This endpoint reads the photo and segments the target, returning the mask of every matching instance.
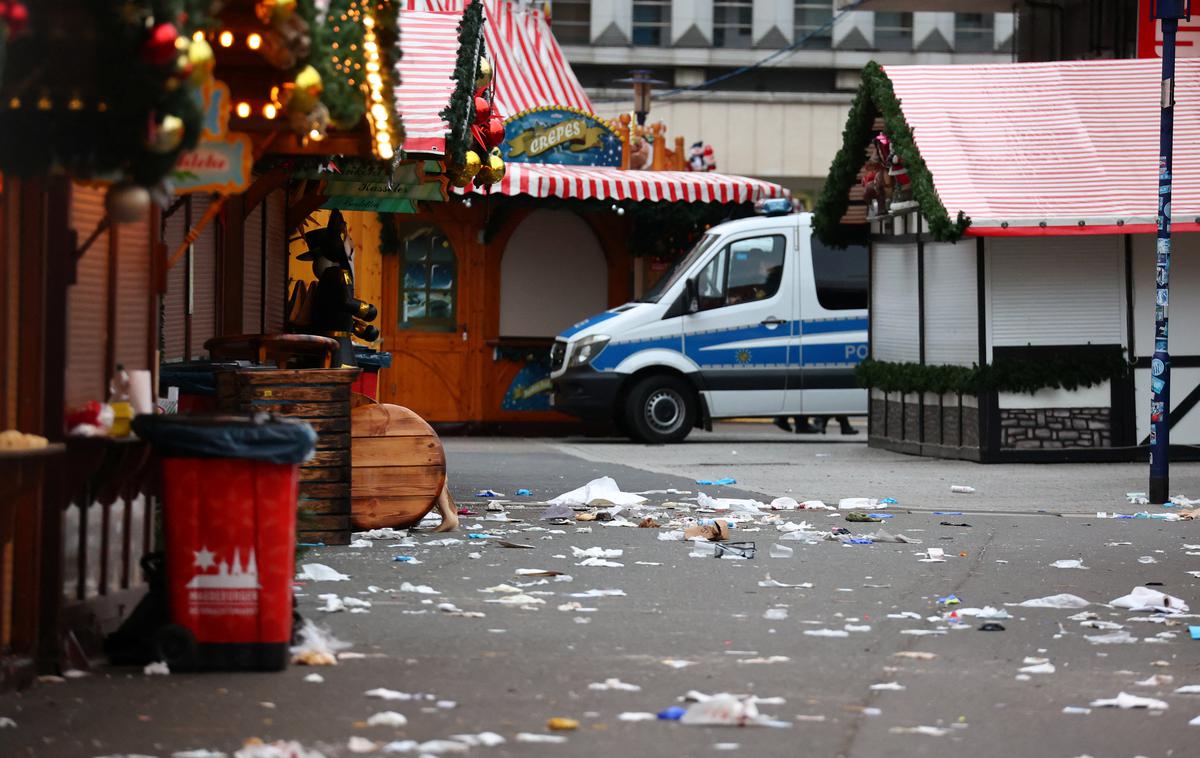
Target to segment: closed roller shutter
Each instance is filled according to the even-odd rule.
[[[193,245],[193,301],[191,357],[207,357],[207,352],[204,348],[204,342],[216,335],[216,290],[217,260],[216,249],[218,221],[214,220],[208,223]],[[192,199],[192,225],[196,225],[211,205],[211,197],[207,195],[194,195]]]
[[[880,361],[916,362],[920,359],[918,320],[918,289],[916,244],[875,244],[871,252],[871,333],[872,357]]]
[[[243,311],[242,332],[247,333],[263,333],[262,303],[263,299],[262,287],[264,280],[264,204],[260,202],[246,218],[244,225],[243,284]]]
[[[992,346],[1084,344],[1123,344],[1124,323],[1123,242],[1118,236],[1078,236],[1043,238],[990,240],[987,249],[991,295]]]
[[[286,232],[286,192],[278,190],[269,194],[265,201],[266,225],[266,266],[264,277],[266,282],[265,295],[265,305],[266,321],[263,331],[269,333],[284,332],[285,321],[289,255]]]
[[[976,269],[976,244],[971,240],[958,243],[925,243],[924,248],[924,272],[926,363],[933,365],[944,364],[970,366],[979,360],[977,276]]]
[[[163,346],[162,361],[176,361],[185,358],[186,302],[186,277],[187,261],[184,255],[167,272],[166,278],[167,290],[162,301],[162,338]],[[174,254],[182,243],[188,230],[186,224],[186,204],[178,207],[171,215],[163,219],[162,236],[167,252],[168,257]]]
[[[106,379],[109,372],[105,360],[107,309],[109,237],[105,231],[92,245],[78,262],[76,269],[76,282],[67,291],[67,314],[66,401],[69,407],[89,401],[105,399]],[[92,234],[105,215],[104,189],[73,185],[70,222],[81,243]]]
[[[129,370],[149,368],[148,352],[153,348],[154,342],[150,325],[150,310],[152,294],[151,273],[151,220],[147,218],[138,222],[118,225],[116,237],[117,244],[113,254],[117,255],[116,316],[114,338],[115,360]]]

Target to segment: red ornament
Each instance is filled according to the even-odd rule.
[[[25,5],[19,2],[11,2],[9,3],[0,3],[0,17],[6,21],[9,31],[14,36],[22,35],[28,26],[29,16],[29,12]]]
[[[497,147],[504,141],[505,135],[505,129],[503,121],[500,117],[492,114],[483,130],[488,149]]]
[[[483,157],[490,151],[490,147],[487,142],[487,136],[483,127],[476,125],[472,125],[470,128],[473,136],[480,149],[479,151]]]
[[[487,100],[481,97],[474,98],[475,114],[474,124],[481,126],[486,124],[490,115],[491,107]]]
[[[141,50],[141,56],[142,60],[154,66],[162,66],[175,61],[177,53],[176,42],[179,35],[174,25],[169,23],[157,24],[151,31],[150,35],[143,44]]]

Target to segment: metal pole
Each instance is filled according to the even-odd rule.
[[[1176,40],[1179,19],[1190,16],[1190,3],[1185,0],[1159,0],[1151,3],[1151,23],[1161,19],[1163,38],[1162,67],[1160,98],[1160,144],[1156,258],[1155,343],[1151,367],[1151,409],[1149,499],[1153,503],[1166,503],[1169,499],[1169,420],[1170,398],[1170,360],[1168,348],[1168,303],[1171,242],[1171,207]]]

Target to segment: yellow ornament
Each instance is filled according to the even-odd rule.
[[[313,110],[323,89],[323,83],[319,73],[313,66],[308,65],[296,76],[291,89],[291,93],[287,103],[288,110],[306,114]]]
[[[493,70],[489,60],[484,56],[479,59],[478,73],[474,83],[476,91],[487,88],[491,83],[493,76]]]
[[[465,155],[465,162],[462,168],[463,173],[467,175],[468,180],[474,177],[479,171],[482,164],[480,156],[474,151],[468,150]]]
[[[187,55],[192,67],[189,82],[196,87],[202,87],[211,79],[215,61],[212,48],[204,38],[193,40],[187,51]]]
[[[498,183],[503,179],[506,173],[506,166],[498,148],[493,148],[488,157],[487,163],[482,166],[476,176],[476,185],[481,187]]]
[[[185,128],[183,120],[177,116],[168,114],[164,116],[161,123],[154,125],[146,141],[146,147],[151,151],[162,154],[168,153],[178,148],[184,138]]]

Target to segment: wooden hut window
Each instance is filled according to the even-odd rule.
[[[399,315],[399,328],[421,331],[451,332],[456,330],[457,260],[449,240],[437,229],[428,228],[409,238],[405,243],[403,277],[401,284],[401,311]]]

